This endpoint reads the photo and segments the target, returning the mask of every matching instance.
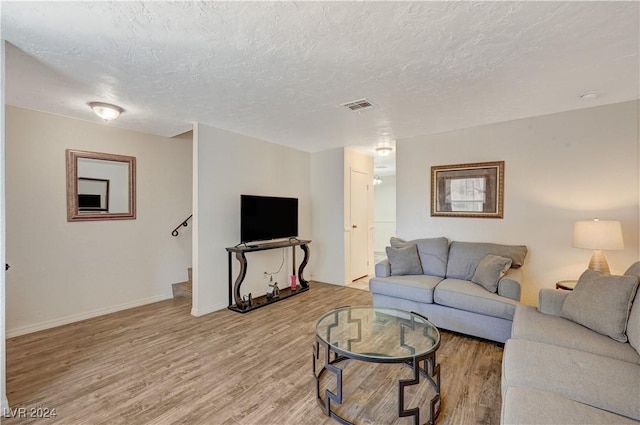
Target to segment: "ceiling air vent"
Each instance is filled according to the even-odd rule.
[[[365,109],[369,109],[373,107],[372,103],[366,99],[362,99],[353,101],[341,104],[341,106],[344,106],[348,108],[353,111],[360,111]]]

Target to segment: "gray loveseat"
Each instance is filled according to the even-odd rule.
[[[631,266],[624,275],[636,278],[635,288],[632,281],[624,281],[622,277],[599,277],[592,272],[584,272],[573,291],[542,289],[539,294],[539,308],[521,305],[516,309],[511,338],[505,345],[502,378],[502,424],[640,424],[640,297],[637,293],[637,280],[640,276],[640,261]],[[582,286],[590,279],[595,287]],[[582,291],[581,298],[574,295]]]
[[[376,264],[376,276],[370,279],[369,284],[375,306],[399,308],[425,315],[437,327],[504,343],[511,335],[513,315],[520,299],[521,267],[527,253],[527,247],[486,243],[450,242],[445,238],[417,239],[409,242],[398,238],[391,238],[391,247],[387,248],[388,258]],[[409,274],[394,269],[394,262],[392,256],[403,250],[417,251],[419,266],[413,264],[407,268],[413,271]],[[489,286],[478,284],[474,280],[486,283],[487,278],[476,280],[487,261],[497,259],[505,260],[498,268],[505,266],[498,274],[489,279]],[[406,264],[399,263],[398,269],[403,269]]]

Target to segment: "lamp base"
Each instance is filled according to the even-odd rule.
[[[599,272],[606,275],[610,275],[610,270],[606,259],[604,255],[601,250],[594,250],[594,251],[590,260],[588,268],[591,270]]]

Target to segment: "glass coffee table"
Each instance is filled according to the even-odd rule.
[[[316,381],[316,392],[317,398],[326,415],[332,417],[343,424],[354,424],[338,414],[332,406],[341,404],[349,401],[343,393],[343,368],[339,368],[339,363],[348,359],[366,362],[379,363],[403,363],[412,369],[413,379],[399,379],[398,404],[398,417],[413,416],[413,425],[420,425],[420,407],[405,409],[405,387],[419,384],[421,375],[435,391],[435,395],[431,398],[428,424],[433,425],[440,412],[440,368],[436,361],[436,352],[440,343],[440,335],[438,329],[422,315],[397,309],[368,306],[339,307],[324,314],[316,323],[316,341],[313,354],[313,370]],[[321,382],[328,371],[336,376],[336,391],[332,392],[327,387],[321,395]],[[321,368],[317,371],[316,363],[320,363],[320,347],[323,347],[324,360]]]

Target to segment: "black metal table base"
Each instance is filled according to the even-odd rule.
[[[343,370],[336,365],[345,360],[358,360],[331,351],[328,345],[317,337],[313,350],[313,371],[316,382],[316,392],[317,400],[326,415],[333,418],[344,425],[355,425],[354,423],[341,416],[332,408],[332,404],[340,405],[344,402],[343,391]],[[419,384],[421,374],[435,391],[435,395],[430,401],[430,410],[429,421],[424,424],[434,425],[441,410],[440,383],[440,368],[436,361],[436,351],[414,357],[404,364],[413,370],[413,379],[399,379],[398,404],[398,417],[404,417],[413,416],[413,425],[420,425],[420,407],[405,409],[405,387]],[[336,390],[335,394],[326,387],[323,398],[320,391],[320,385],[323,375],[328,371],[336,376]],[[316,364],[320,357],[320,345],[324,346],[324,366],[316,373]]]

